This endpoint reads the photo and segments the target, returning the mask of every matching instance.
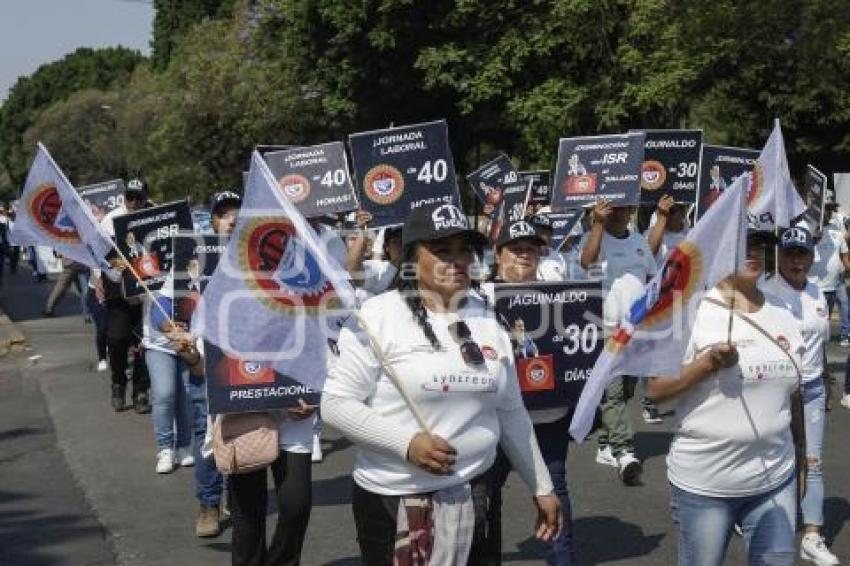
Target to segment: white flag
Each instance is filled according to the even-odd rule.
[[[781,127],[778,119],[759,157],[753,173],[751,190],[749,210],[752,220],[760,229],[769,230],[791,226],[791,220],[800,215],[806,210],[805,204],[795,187],[790,174]]]
[[[11,243],[23,246],[36,245],[47,246],[64,256],[94,269],[104,269],[108,267],[105,257],[112,247],[111,241],[99,226],[90,209],[81,199],[74,188],[43,145],[39,143],[35,158],[31,166],[19,204],[15,224],[10,236]]]
[[[286,198],[262,157],[255,151],[248,176],[245,195],[234,232],[228,246],[202,296],[192,322],[204,338],[222,350],[229,356],[267,367],[316,391],[322,390],[326,373],[327,336],[333,329],[329,319],[335,319],[341,309],[352,309],[355,304],[354,291],[349,282],[347,273],[331,258],[316,233],[293,205]]]
[[[581,395],[570,429],[573,438],[580,441],[586,437],[605,389],[614,377],[622,375],[653,376],[679,375],[699,302],[705,293],[743,264],[746,238],[745,201],[749,175],[742,175],[724,192],[688,234],[667,256],[657,275],[646,285],[643,295],[633,303],[628,313],[609,339],[604,350],[597,360]]]

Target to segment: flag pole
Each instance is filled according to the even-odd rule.
[[[740,259],[740,249],[741,233],[744,222],[745,215],[747,214],[747,191],[743,187],[741,188],[742,212],[739,216],[736,234],[734,260],[734,268],[732,278],[732,294],[730,300],[729,316],[727,330],[727,342],[731,347],[732,343],[732,334],[737,288],[736,290],[738,266]]]
[[[425,432],[430,435],[431,431],[419,410],[403,386],[401,381],[392,365],[388,361],[383,353],[377,340],[362,317],[359,311],[355,310],[353,314],[367,337],[372,350],[391,382],[397,390],[410,410],[421,429]]]
[[[131,273],[136,279],[147,295],[153,304],[155,304],[160,311],[172,326],[176,325],[170,315],[166,312],[164,308],[157,300],[147,285],[135,270],[132,265],[118,247],[115,242],[110,239],[113,249],[119,256]]]

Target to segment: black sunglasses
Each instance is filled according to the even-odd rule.
[[[465,363],[475,365],[479,365],[484,364],[484,356],[478,344],[472,339],[471,332],[467,324],[462,321],[457,321],[448,326],[449,331],[454,341],[459,344],[462,357]]]

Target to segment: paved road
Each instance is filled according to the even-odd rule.
[[[19,275],[0,289],[0,306],[14,319],[32,344],[32,351],[0,363],[0,564],[61,564],[190,565],[229,564],[229,531],[213,541],[196,539],[193,532],[196,509],[190,469],[164,476],[154,474],[154,444],[150,418],[130,412],[114,414],[109,407],[108,375],[93,371],[94,349],[90,326],[84,324],[73,295],[67,296],[56,319],[42,319],[38,314],[49,286],[32,284],[27,276]],[[664,457],[670,437],[669,422],[658,426],[637,425],[638,452],[645,461],[644,486],[624,487],[613,469],[594,464],[594,443],[573,446],[567,462],[575,518],[575,532],[582,564],[665,565],[674,563],[676,541],[669,516]],[[314,467],[314,505],[303,561],[305,565],[357,565],[357,551],[348,499],[353,449],[332,430],[325,434],[326,461]],[[850,532],[844,528],[850,516],[847,499],[850,480],[845,432],[850,429],[850,412],[838,406],[831,414],[825,444],[827,538],[839,556],[850,562]],[[529,537],[533,515],[526,488],[513,475],[506,488],[504,552],[506,564],[541,564],[541,548]],[[740,541],[734,540],[727,564],[741,564]],[[845,353],[833,345],[830,356],[836,360]],[[42,355],[34,364],[26,358],[31,355]]]

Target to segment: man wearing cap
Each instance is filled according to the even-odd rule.
[[[807,228],[798,226],[786,229],[781,235],[779,242],[778,273],[765,282],[764,291],[782,299],[798,324],[805,348],[802,354],[800,370],[801,374],[808,470],[806,493],[800,504],[803,520],[803,535],[800,552],[801,558],[819,564],[838,564],[838,560],[828,549],[820,532],[824,520],[823,511],[824,488],[821,468],[823,435],[825,422],[826,385],[825,348],[830,332],[826,299],[816,284],[806,278],[813,262],[815,245],[814,238]]]

